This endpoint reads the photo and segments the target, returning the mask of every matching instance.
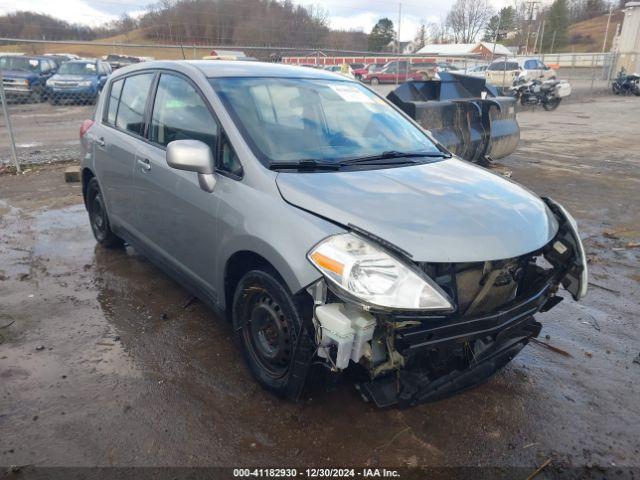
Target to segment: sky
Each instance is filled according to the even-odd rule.
[[[413,39],[421,22],[429,23],[442,21],[454,0],[369,0],[293,0],[293,3],[322,8],[328,13],[331,27],[337,29],[353,29],[368,32],[382,16],[390,18],[397,29],[400,2],[402,6],[400,30],[401,41],[405,41]],[[17,10],[27,10],[50,15],[69,22],[96,26],[117,18],[125,12],[134,16],[144,10],[145,6],[152,2],[140,0],[0,0],[0,15]],[[495,7],[499,8],[509,3],[509,0],[491,0]]]

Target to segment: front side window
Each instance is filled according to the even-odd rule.
[[[381,154],[390,151],[439,153],[440,152],[423,131],[411,123],[392,107],[370,91],[357,83],[328,80],[275,78],[212,78],[211,83],[258,158],[264,163],[309,160],[328,162]]]
[[[144,111],[151,83],[154,76],[153,72],[126,77],[124,83],[121,94],[115,122],[116,127],[139,135],[143,135],[144,123]]]
[[[152,115],[150,131],[150,140],[165,147],[170,141],[188,139],[199,140],[207,144],[215,153],[218,134],[218,126],[216,122],[203,99],[192,85],[184,79],[174,75],[162,74],[159,81]]]

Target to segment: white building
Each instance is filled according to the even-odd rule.
[[[464,57],[477,56],[481,57],[504,56],[511,56],[514,54],[506,47],[498,43],[486,42],[475,42],[477,43],[455,44],[428,44],[417,52],[417,54],[447,57]]]
[[[640,72],[640,1],[632,1],[625,4],[624,14],[625,14],[620,34],[616,40],[616,47],[619,55],[617,69],[624,67],[629,72]]]

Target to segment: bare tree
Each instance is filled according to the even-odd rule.
[[[466,43],[473,43],[485,27],[494,12],[493,8],[489,0],[456,0],[448,14],[446,22],[452,33],[455,42]]]

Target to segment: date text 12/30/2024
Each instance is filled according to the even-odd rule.
[[[298,478],[302,477],[313,478],[400,478],[400,474],[397,470],[381,468],[364,468],[360,469],[346,468],[310,468],[304,469],[282,468],[242,468],[233,470],[233,476],[239,478]]]

